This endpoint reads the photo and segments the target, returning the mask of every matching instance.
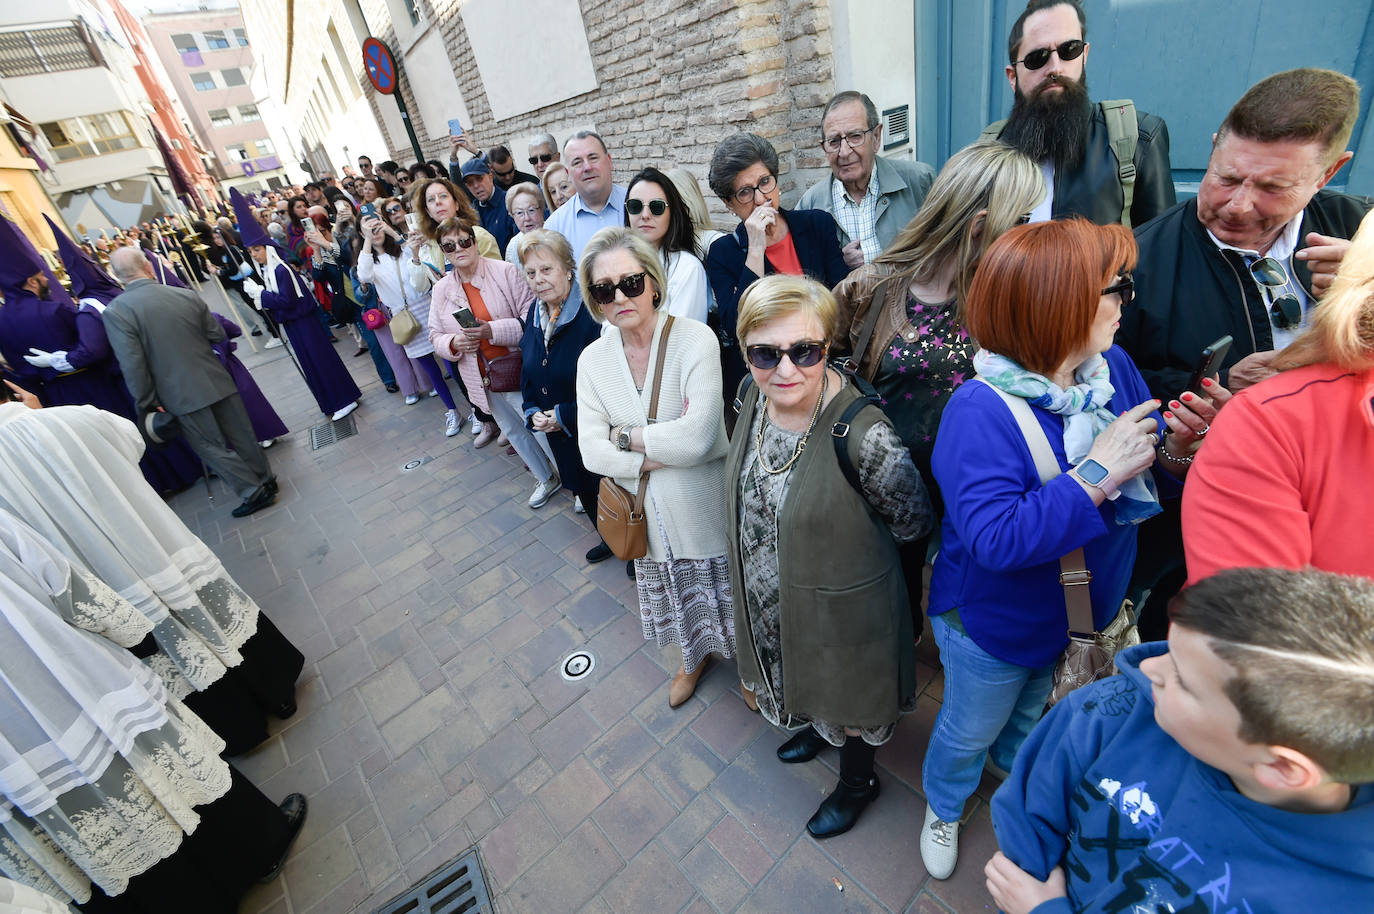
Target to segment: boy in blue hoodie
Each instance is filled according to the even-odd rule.
[[[992,813],[1001,851],[985,866],[988,890],[1006,914],[1083,912],[1235,914],[1374,911],[1374,581],[1310,570],[1238,569],[1220,573],[1180,593],[1171,606],[1169,641],[1132,647],[1118,656],[1119,675],[1079,690],[1053,708],[1023,745],[1009,777],[993,798]]]

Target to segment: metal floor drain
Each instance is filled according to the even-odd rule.
[[[579,649],[569,654],[560,664],[560,673],[563,679],[570,682],[577,682],[587,677],[593,671],[595,664],[594,656],[588,651],[584,649]]]
[[[477,853],[475,848],[437,870],[415,887],[376,910],[374,914],[459,914],[491,914],[493,907]]]
[[[341,420],[333,421],[327,421],[311,427],[310,432],[311,449],[316,450],[357,434],[356,420],[350,415]]]
[[[428,455],[411,460],[401,466],[401,471],[406,472],[412,471],[434,460],[434,457]]]

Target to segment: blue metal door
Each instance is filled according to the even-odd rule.
[[[1132,98],[1140,109],[1163,117],[1169,125],[1174,176],[1181,193],[1192,191],[1207,165],[1211,136],[1231,106],[1249,86],[1270,73],[1299,66],[1327,67],[1350,75],[1362,85],[1361,110],[1350,145],[1356,155],[1332,183],[1362,193],[1374,193],[1374,132],[1367,117],[1374,90],[1374,10],[1368,0],[1330,0],[1317,4],[1277,0],[1220,0],[1200,3],[1183,0],[1085,0],[1090,50],[1086,74],[1093,99]],[[985,124],[1006,116],[1013,96],[1004,76],[1007,35],[1025,0],[916,0],[917,97],[916,138],[918,159],[937,164],[974,139]]]

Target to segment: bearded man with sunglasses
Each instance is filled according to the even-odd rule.
[[[1086,16],[1077,0],[1031,0],[1013,25],[1008,42],[1009,62],[1004,71],[1015,96],[1008,119],[989,126],[983,133],[984,138],[998,138],[1041,164],[1050,193],[1032,213],[1032,221],[1080,215],[1100,224],[1121,223],[1128,227],[1141,225],[1175,204],[1167,126],[1161,118],[1139,111],[1128,101],[1091,102],[1085,72],[1090,46],[1086,41]]]

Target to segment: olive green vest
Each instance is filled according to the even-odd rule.
[[[843,476],[831,439],[842,412],[862,394],[849,383],[822,412],[811,439],[795,465],[779,518],[778,549],[784,712],[853,727],[879,726],[897,721],[901,701],[915,691],[915,663],[911,614],[897,546],[887,525]],[[751,384],[745,395],[726,463],[727,532],[740,678],[764,687],[743,584],[739,529],[739,480],[759,398],[757,386]],[[875,422],[888,422],[879,407],[870,405],[858,413],[845,436],[852,465],[858,467],[861,440]]]

